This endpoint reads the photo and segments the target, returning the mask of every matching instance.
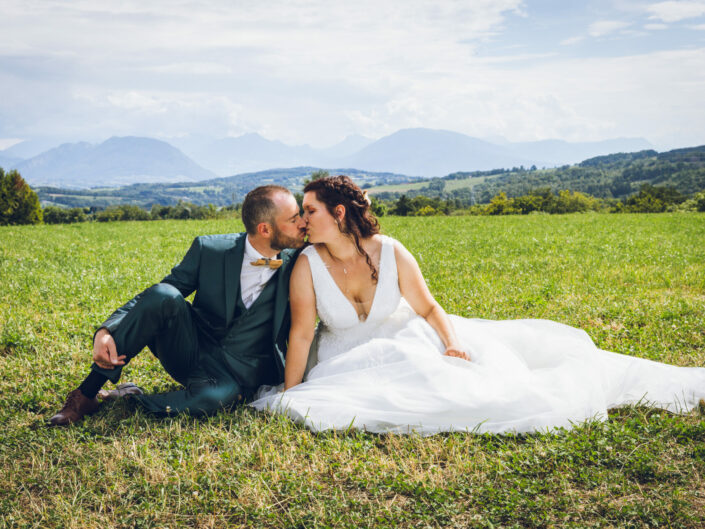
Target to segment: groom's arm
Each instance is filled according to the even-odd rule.
[[[167,283],[177,288],[184,297],[190,295],[198,287],[198,277],[202,243],[199,237],[196,237],[181,262],[172,268],[171,273],[161,280],[162,283]],[[117,328],[124,317],[134,306],[143,294],[142,292],[136,296],[115,311],[99,326],[98,330],[105,328],[110,334]]]
[[[167,283],[177,288],[181,293],[183,297],[187,297],[198,288],[199,273],[202,250],[202,241],[200,237],[196,237],[181,262],[172,268],[171,272],[166,277],[162,279],[161,283]]]

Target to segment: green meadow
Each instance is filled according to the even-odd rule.
[[[487,181],[505,174],[499,171],[497,174],[444,180],[445,185],[443,189],[445,192],[449,192],[465,188],[471,189]],[[385,192],[400,193],[406,193],[410,191],[418,191],[429,186],[429,180],[419,182],[395,184],[387,184],[371,187],[368,191],[372,194]]]
[[[180,260],[195,235],[241,231],[239,220],[100,223],[0,227],[0,527],[401,527],[660,527],[699,528],[705,526],[705,410],[679,416],[641,406],[612,410],[608,421],[584,423],[569,431],[521,436],[442,434],[431,437],[376,435],[353,431],[315,434],[280,417],[241,408],[198,419],[183,416],[161,419],[148,416],[127,401],[107,405],[75,427],[50,429],[44,424],[85,376],[90,363],[91,337],[96,325],[137,292],[159,280]],[[382,231],[401,240],[416,256],[433,293],[450,314],[489,319],[548,318],[585,329],[601,348],[681,365],[705,367],[705,214],[678,213],[643,215],[584,214],[556,216],[382,218]],[[127,367],[124,378],[153,391],[167,391],[176,387],[147,350]]]

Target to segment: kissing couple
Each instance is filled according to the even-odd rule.
[[[86,379],[69,396],[63,408],[48,421],[53,425],[69,425],[98,410],[99,402],[128,395],[153,414],[208,414],[243,403],[259,409],[283,414],[315,431],[356,428],[374,432],[433,434],[443,431],[522,433],[571,427],[589,419],[605,420],[609,408],[645,402],[678,413],[694,409],[705,396],[705,369],[674,366],[599,349],[584,331],[551,321],[530,319],[497,321],[449,316],[432,296],[414,256],[400,242],[382,234],[365,193],[347,176],[332,176],[310,182],[304,187],[303,214],[291,192],[280,186],[261,186],[248,193],[241,210],[246,233],[197,236],[181,262],[159,283],[142,292],[112,314],[94,334],[93,363]],[[183,389],[147,396],[134,384],[120,384],[111,390],[101,389],[108,380],[117,385],[124,366],[146,346]],[[196,291],[192,304],[184,299]]]

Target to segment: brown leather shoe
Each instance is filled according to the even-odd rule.
[[[99,403],[96,398],[90,399],[84,396],[78,388],[69,393],[66,401],[62,409],[56,414],[49,419],[49,425],[55,426],[72,424],[82,419],[85,415],[89,415],[95,412],[99,407]]]
[[[144,394],[143,389],[133,383],[129,382],[117,385],[115,389],[109,390],[101,389],[98,393],[97,397],[103,401],[111,401],[131,395],[140,395]]]

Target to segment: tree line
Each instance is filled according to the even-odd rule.
[[[539,187],[519,196],[509,197],[505,191],[500,191],[484,204],[466,205],[461,199],[422,195],[408,196],[404,194],[395,200],[386,200],[371,195],[371,208],[376,215],[421,216],[466,214],[473,215],[500,215],[537,213],[560,214],[592,211],[610,213],[651,213],[671,211],[696,211],[705,212],[705,190],[688,196],[672,186],[657,186],[646,183],[641,185],[638,192],[622,200],[611,198],[596,197],[580,191],[562,190],[555,192],[549,187]],[[110,206],[102,210],[92,208],[48,206],[42,209],[37,195],[16,170],[6,172],[0,167],[0,225],[35,224],[66,224],[93,221],[101,222],[138,220],[142,221],[170,219],[207,219],[233,217],[239,216],[240,203],[218,208],[212,204],[198,205],[181,201],[174,205],[153,204],[149,211],[133,204],[123,204]],[[325,171],[312,172],[310,180],[328,175]],[[429,187],[442,188],[443,181],[429,183]]]
[[[181,201],[174,205],[153,204],[149,211],[133,204],[119,204],[102,209],[83,207],[62,207],[50,205],[42,208],[37,194],[24,180],[17,170],[6,172],[0,167],[0,225],[38,224],[42,222],[48,224],[67,224],[91,221],[103,222],[137,220],[143,221],[150,220],[179,219],[208,219],[239,216],[239,204],[217,208],[214,204],[198,205],[189,202]]]
[[[419,195],[459,201],[462,207],[488,203],[502,192],[511,198],[527,195],[537,189],[549,188],[555,193],[568,189],[603,199],[617,199],[623,202],[639,192],[643,184],[674,189],[683,195],[692,196],[705,189],[705,146],[659,152],[651,150],[629,153],[620,153],[595,157],[576,164],[544,169],[518,167],[485,171],[457,172],[443,177],[426,180],[420,188],[403,191],[389,191],[377,193],[378,198],[387,201],[397,200],[403,193],[409,198]],[[457,180],[467,180],[467,185],[458,187]]]
[[[608,213],[654,213],[672,211],[696,211],[705,212],[705,191],[688,196],[669,186],[654,186],[650,184],[643,184],[637,193],[622,200],[601,198],[577,191],[565,190],[555,192],[549,187],[533,189],[527,193],[516,197],[509,197],[503,190],[491,198],[488,203],[465,206],[461,200],[450,198],[431,197],[420,195],[410,197],[404,194],[396,200],[377,202],[392,215],[405,216],[422,216],[459,214],[482,215],[499,215],[539,213],[560,214],[592,211]]]

